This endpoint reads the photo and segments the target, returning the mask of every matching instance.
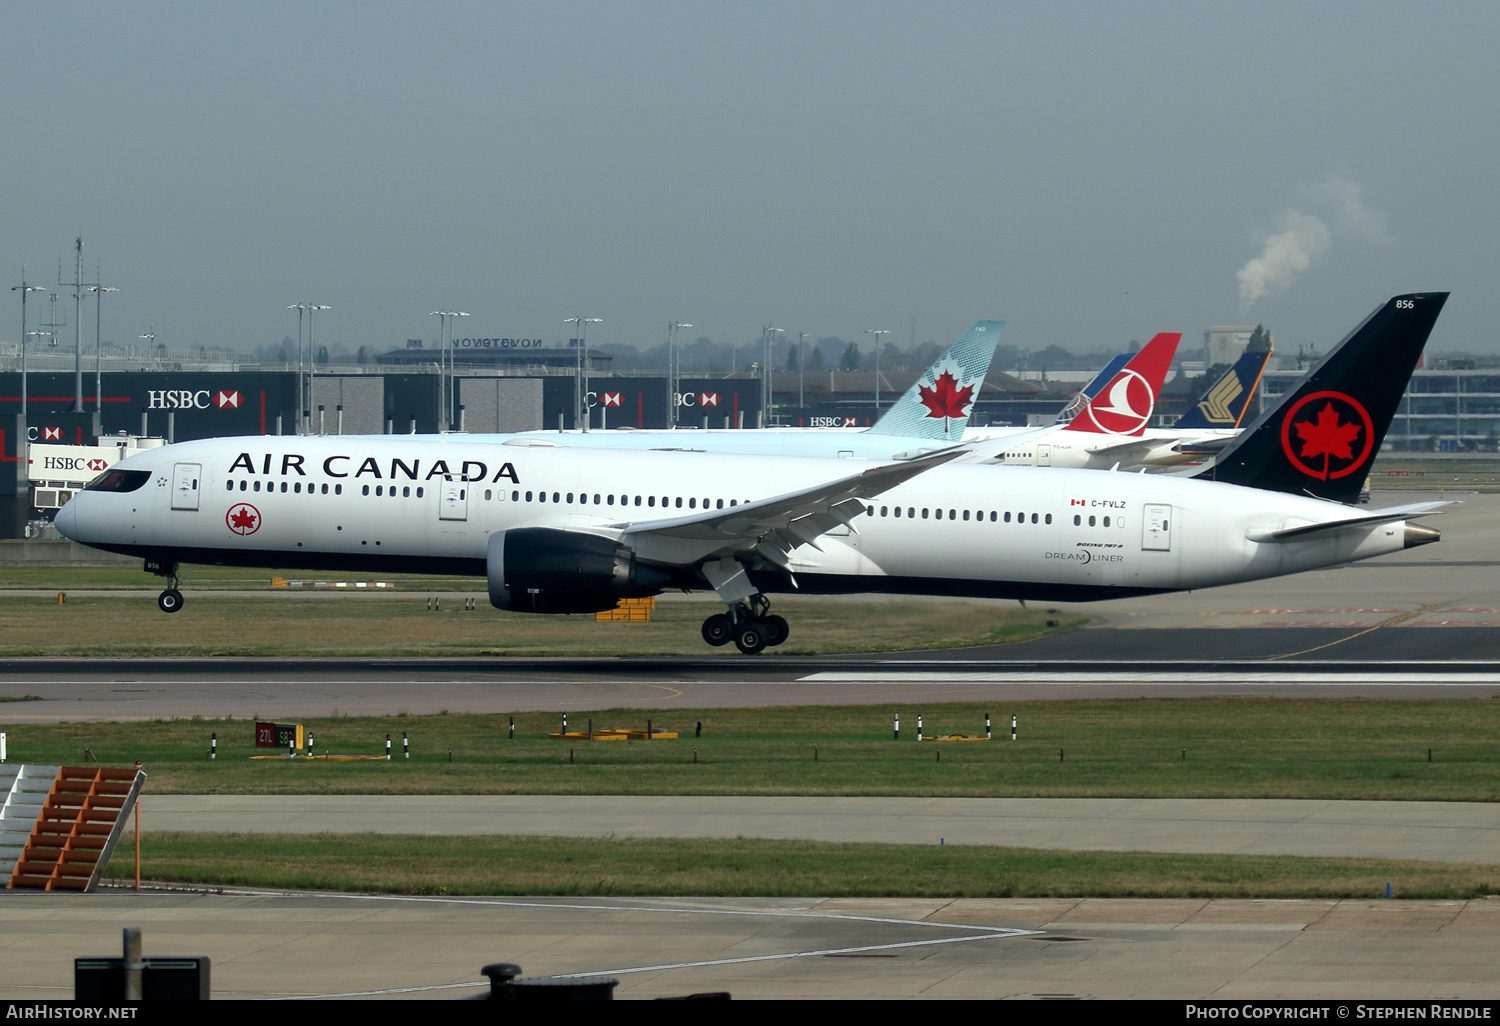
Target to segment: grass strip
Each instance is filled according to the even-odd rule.
[[[1366,859],[1070,851],[960,845],[925,846],[770,840],[595,839],[492,836],[402,836],[367,834],[214,834],[148,831],[143,837],[142,875],[155,883],[412,894],[481,895],[657,895],[883,897],[1377,898],[1385,896],[1387,882],[1396,898],[1465,899],[1493,894],[1500,885],[1500,867]],[[113,860],[106,875],[117,880],[134,878],[132,861],[122,850]]]
[[[70,592],[61,604],[55,594],[0,598],[0,656],[106,656],[110,657],[217,656],[365,657],[438,656],[688,656],[743,659],[733,645],[711,649],[700,638],[701,621],[722,604],[676,597],[659,601],[650,623],[598,622],[591,616],[538,616],[500,611],[481,600],[475,610],[465,610],[463,601],[427,592],[316,591],[296,590],[256,596],[195,594],[189,589],[181,612],[162,616],[147,596]],[[792,623],[791,639],[763,656],[930,649],[1021,641],[1083,624],[1087,617],[1022,609],[1000,601],[812,599],[793,596],[777,600],[775,608]]]
[[[548,741],[562,724],[559,713],[517,712],[512,740],[508,714],[304,718],[320,753],[380,756],[387,733],[394,737],[394,761],[344,762],[250,758],[277,752],[255,747],[253,721],[180,719],[127,723],[4,724],[12,762],[83,765],[85,746],[106,765],[144,764],[148,793],[257,794],[498,794],[1241,798],[1488,801],[1500,799],[1500,699],[1403,700],[1211,697],[943,704],[903,708],[901,741],[893,741],[891,706],[569,710],[569,728],[653,728],[680,733],[676,741]],[[922,712],[927,734],[983,734],[984,713],[991,713],[995,740],[975,743],[915,742],[916,713]],[[217,733],[218,759],[207,761],[210,735]],[[1010,715],[1018,716],[1019,740],[1009,741]],[[402,759],[402,733],[408,736],[413,756]],[[269,702],[261,717],[284,720]]]
[[[483,582],[474,578],[365,572],[316,572],[194,565],[188,565],[181,570],[181,579],[188,589],[271,591],[273,576],[289,581],[358,582],[384,582],[398,589],[418,593],[483,590]],[[128,559],[101,565],[18,564],[0,565],[0,589],[33,589],[73,591],[103,589],[133,589],[156,592],[164,586],[163,578],[144,572],[140,559]]]

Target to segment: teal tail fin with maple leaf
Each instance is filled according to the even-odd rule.
[[[1255,423],[1223,450],[1215,463],[1194,476],[1239,485],[1313,496],[1351,504],[1355,503],[1447,296],[1447,292],[1398,295],[1378,308],[1336,346],[1295,386],[1282,395]]]
[[[940,355],[937,361],[868,429],[870,433],[955,442],[960,441],[989,368],[1005,322],[996,320],[978,321],[974,327]]]

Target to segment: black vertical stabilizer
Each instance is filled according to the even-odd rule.
[[[1355,503],[1434,324],[1449,295],[1445,292],[1393,296],[1333,348],[1313,370],[1223,451],[1214,464],[1195,476],[1222,482]]]

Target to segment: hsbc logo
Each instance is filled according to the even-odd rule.
[[[41,437],[43,441],[61,441],[62,437],[62,429],[59,427],[43,427],[41,431]]]
[[[705,407],[717,406],[720,402],[720,397],[718,393],[680,393],[675,396],[676,405],[690,407],[694,406]]]
[[[622,393],[616,392],[606,392],[601,395],[602,405],[606,407],[620,407],[622,403]]]
[[[107,469],[108,464],[105,460],[97,458],[85,459],[77,457],[60,457],[48,456],[43,458],[43,470],[71,471],[84,470],[98,472]]]
[[[211,393],[207,390],[148,390],[148,409],[206,409],[210,407]]]
[[[225,408],[238,409],[243,400],[242,394],[237,391],[226,392],[221,390],[213,395],[213,402],[221,409]]]

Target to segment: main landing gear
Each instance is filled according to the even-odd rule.
[[[789,636],[789,624],[783,617],[769,613],[769,600],[758,594],[729,608],[728,612],[715,614],[707,618],[702,625],[702,636],[708,644],[718,647],[733,641],[742,653],[749,655],[757,654],[767,647],[781,645]]]
[[[158,606],[163,613],[174,613],[180,610],[184,603],[184,598],[179,588],[178,565],[174,563],[155,563],[149,560],[146,567],[148,571],[167,578],[167,586],[158,597]]]

